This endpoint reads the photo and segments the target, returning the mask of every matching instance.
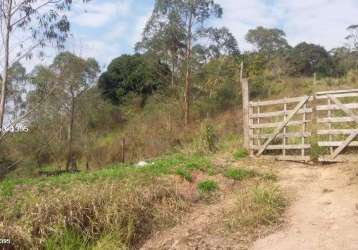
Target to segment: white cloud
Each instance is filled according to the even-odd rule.
[[[252,48],[245,40],[245,36],[248,30],[260,26],[281,28],[286,32],[288,41],[292,45],[305,41],[322,45],[329,49],[345,44],[344,38],[347,34],[346,27],[358,22],[358,0],[216,0],[217,3],[221,4],[224,10],[223,18],[214,22],[215,25],[228,27],[238,39],[241,50],[247,50]],[[132,53],[135,43],[139,41],[146,22],[150,16],[154,0],[93,0],[86,4],[75,4],[69,15],[73,25],[74,40],[73,51],[80,55],[94,57],[102,64],[108,64],[113,58],[118,56],[122,53]]]
[[[224,15],[222,20],[217,23],[229,27],[238,39],[242,49],[250,49],[250,47],[245,41],[244,37],[248,30],[257,26],[274,27],[279,27],[285,31],[289,42],[293,45],[303,41],[320,44],[328,49],[344,45],[344,38],[347,34],[346,27],[357,22],[356,18],[358,15],[358,1],[354,0],[296,0],[298,1],[284,0],[269,1],[261,0],[216,0],[221,4],[224,9]]]
[[[81,4],[76,5],[73,12],[72,17],[73,22],[79,26],[84,27],[90,27],[95,28],[104,26],[115,18],[119,16],[126,16],[129,12],[130,1],[125,1],[117,2],[119,1],[109,2],[104,2],[100,3],[97,1],[93,1],[85,5]]]

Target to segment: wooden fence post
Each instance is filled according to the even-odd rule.
[[[122,146],[121,144],[122,148],[122,152],[121,159],[122,163],[125,163],[125,138],[123,138],[122,141]]]
[[[244,143],[244,148],[248,151],[250,151],[250,138],[249,115],[249,93],[248,80],[243,78],[239,80],[241,80],[242,95],[243,115],[243,123]]]

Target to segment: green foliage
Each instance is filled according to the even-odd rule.
[[[274,28],[272,29],[265,28],[261,26],[258,27],[250,30],[249,30],[246,36],[246,40],[250,43],[254,45],[260,52],[265,54],[267,57],[270,54],[282,49],[285,49],[289,46],[285,37],[286,36],[285,32],[279,29]]]
[[[189,182],[192,182],[193,179],[192,174],[185,169],[183,168],[177,168],[176,173],[176,174],[180,176],[185,180]]]
[[[114,164],[100,170],[89,172],[82,172],[75,174],[68,173],[58,176],[31,178],[8,178],[0,182],[0,200],[3,198],[10,197],[14,194],[14,190],[18,187],[25,186],[33,186],[37,188],[45,187],[52,189],[67,189],[73,185],[80,184],[93,184],[98,182],[128,179],[134,180],[135,179],[141,180],[164,175],[178,173],[178,169],[184,170],[188,174],[193,170],[199,170],[211,174],[213,171],[213,167],[210,161],[206,157],[195,155],[190,156],[179,154],[174,154],[157,159],[147,166],[140,168],[131,165],[121,164]]]
[[[235,160],[240,160],[248,156],[248,153],[246,149],[241,148],[237,150],[234,154],[234,156],[233,154]]]
[[[250,53],[246,52],[243,56],[243,60],[245,61],[245,71],[247,76],[251,78],[250,79],[258,76],[262,76],[263,73],[265,69],[267,63],[267,59],[265,58],[264,54],[255,52]]]
[[[133,93],[141,96],[144,102],[147,96],[151,95],[154,91],[158,89],[166,83],[166,79],[169,75],[170,71],[166,65],[155,59],[137,54],[135,55],[123,55],[113,60],[108,67],[107,71],[101,75],[98,85],[105,97],[117,104],[123,102],[125,97],[130,93]]]
[[[239,70],[239,66],[234,56],[224,56],[211,60],[202,66],[199,71],[196,72],[193,77],[194,90],[198,98],[195,104],[199,109],[201,116],[205,117],[208,113],[211,115],[231,107],[237,106],[241,99],[241,93],[237,77]]]
[[[320,157],[328,153],[328,148],[322,147],[321,148],[318,144],[319,139],[318,136],[311,136],[310,141],[310,147],[311,145],[309,152],[310,157],[312,161],[317,162],[318,162],[319,158]]]
[[[214,152],[218,151],[217,150],[217,146],[218,138],[212,125],[207,122],[204,122],[201,129],[201,139],[204,145],[205,151]]]
[[[215,181],[211,180],[202,180],[204,181],[200,181],[197,185],[197,188],[200,193],[209,193],[214,191],[217,190],[218,186],[218,185]]]
[[[235,180],[240,181],[257,176],[258,174],[255,170],[242,168],[236,169],[232,168],[234,169],[229,169],[224,172],[224,176],[228,178],[234,179]]]
[[[47,250],[55,250],[59,249],[68,250],[84,250],[91,249],[87,246],[85,238],[84,240],[81,235],[77,233],[67,229],[65,229],[60,235],[56,234],[53,235],[46,240],[44,244],[44,248]]]
[[[311,161],[318,162],[320,157],[325,155],[327,153],[327,149],[323,147],[321,147],[316,143],[312,143],[309,152]]]
[[[311,76],[315,73],[322,76],[327,76],[332,75],[335,71],[332,59],[329,53],[322,47],[318,45],[313,44],[309,44],[304,41],[293,48],[292,52],[289,59],[292,66],[292,70],[293,70],[292,74],[297,75]]]
[[[0,197],[11,197],[13,193],[13,191],[16,185],[16,182],[14,181],[8,180],[4,180],[0,182]]]

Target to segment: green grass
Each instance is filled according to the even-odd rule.
[[[6,181],[1,182],[0,189],[0,196],[7,197],[11,197],[13,193],[14,187],[16,186],[16,182],[14,181],[8,180],[4,180]]]
[[[234,156],[233,154],[235,160],[240,160],[248,156],[248,152],[244,149],[238,149],[234,154]]]
[[[235,179],[233,180],[241,181],[245,179],[257,176],[259,174],[255,171],[250,169],[241,168],[235,169],[231,168],[233,169],[229,169],[224,172],[224,176],[228,178]]]
[[[197,184],[197,188],[200,193],[209,193],[214,191],[218,189],[218,185],[215,181],[211,180],[205,180],[203,181],[202,181]]]
[[[49,250],[55,250],[59,249],[68,250],[85,250],[90,249],[87,242],[80,234],[73,232],[69,230],[64,230],[62,234],[58,235],[59,234],[55,234],[51,236],[45,241],[44,245],[44,249]]]
[[[149,179],[163,175],[178,174],[176,169],[180,168],[189,173],[190,171],[195,170],[202,171],[210,174],[213,173],[213,167],[209,159],[203,156],[194,155],[192,156],[180,154],[175,154],[156,159],[147,166],[140,168],[131,165],[123,164],[114,164],[100,170],[88,172],[86,171],[74,174],[70,173],[63,174],[59,176],[27,178],[9,178],[0,182],[0,201],[2,197],[8,198],[11,197],[18,186],[31,186],[39,189],[43,189],[47,188],[54,189],[58,188],[63,189],[67,189],[76,183],[81,184],[88,184],[88,185],[105,180],[114,181],[123,180],[123,179],[135,181]]]
[[[176,174],[180,176],[185,180],[189,182],[192,182],[193,179],[192,174],[185,169],[180,167],[181,168],[177,168],[176,173]]]

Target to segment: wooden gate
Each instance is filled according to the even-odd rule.
[[[358,146],[358,141],[356,141],[358,134],[358,117],[355,110],[358,109],[358,89],[352,89],[350,90],[329,91],[316,93],[317,105],[317,118],[318,128],[317,132],[319,141],[318,142],[318,146],[326,149],[322,155],[321,160],[324,161],[334,161],[347,159],[351,160],[357,157],[355,153],[358,152],[353,148]]]
[[[288,160],[310,161],[313,150],[318,151],[320,155],[320,160],[325,161],[337,161],[341,158],[353,157],[351,155],[347,155],[352,147],[358,147],[358,141],[354,141],[358,135],[358,115],[356,115],[354,109],[358,109],[358,89],[320,92],[312,96],[306,96],[266,101],[249,102],[248,107],[249,149],[252,155],[256,156],[269,155],[279,159]]]

